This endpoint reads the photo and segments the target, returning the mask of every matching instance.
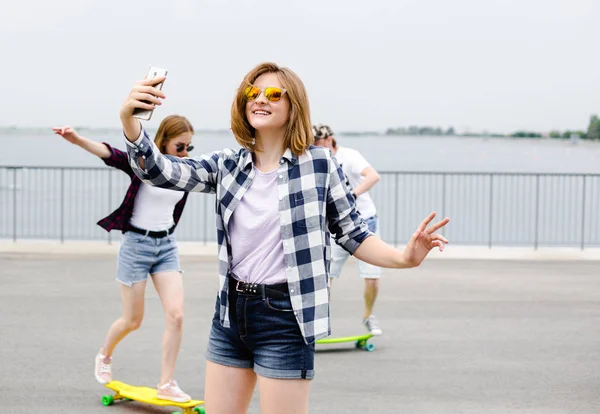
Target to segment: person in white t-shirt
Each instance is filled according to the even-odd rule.
[[[104,344],[95,357],[94,372],[96,380],[102,384],[111,383],[113,376],[113,353],[118,344],[128,335],[139,328],[144,318],[146,284],[150,276],[163,306],[166,319],[164,334],[162,338],[162,354],[160,380],[155,393],[158,399],[184,403],[192,398],[181,389],[173,377],[182,340],[184,295],[183,278],[179,260],[179,253],[174,233],[186,204],[189,192],[177,192],[149,185],[134,174],[126,153],[106,143],[97,142],[80,135],[76,130],[68,126],[53,128],[54,133],[101,159],[108,166],[121,170],[129,176],[131,181],[123,201],[117,209],[96,224],[107,231],[120,230],[123,234],[117,259],[117,272],[116,279],[120,284],[120,292],[122,300],[122,315],[109,328]],[[160,152],[170,156],[187,159],[193,148],[191,144],[195,129],[186,117],[173,114],[163,119],[156,132],[154,143]]]
[[[315,138],[315,145],[328,148],[336,158],[346,176],[346,182],[352,189],[352,194],[356,201],[356,206],[360,215],[367,223],[371,232],[378,234],[378,223],[376,207],[368,192],[380,179],[379,174],[358,151],[350,148],[338,146],[331,128],[326,125],[321,124],[313,126],[313,134]],[[376,318],[372,313],[379,289],[379,281],[381,274],[381,268],[357,259],[359,274],[365,280],[364,297],[365,309],[364,307],[363,323],[372,335],[381,335],[382,331]],[[330,276],[331,280],[340,276],[342,269],[350,254],[336,243],[331,243],[332,251]]]

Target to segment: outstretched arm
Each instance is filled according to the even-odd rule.
[[[441,252],[448,240],[441,235],[435,232],[446,225],[449,221],[449,217],[429,227],[428,226],[437,213],[432,212],[419,226],[405,247],[403,252],[389,245],[376,237],[370,237],[364,240],[354,252],[354,256],[361,260],[376,266],[387,268],[409,268],[419,266],[433,248],[438,247]]]
[[[370,233],[366,224],[357,213],[355,204],[344,181],[344,175],[334,157],[330,161],[330,185],[327,197],[327,214],[329,229],[339,245],[360,260],[376,266],[388,268],[409,268],[418,266],[434,247],[438,247],[442,252],[448,240],[435,232],[443,227],[449,222],[449,217],[428,227],[436,215],[433,211],[419,226],[407,244],[404,251],[396,249]]]
[[[69,142],[82,148],[88,152],[99,157],[103,159],[107,159],[111,157],[111,151],[104,144],[93,141],[82,136],[78,134],[76,130],[75,130],[69,126],[65,126],[63,127],[55,127],[51,129],[55,132],[55,134],[59,135]]]

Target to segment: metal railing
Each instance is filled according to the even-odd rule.
[[[439,217],[450,216],[453,222],[443,231],[453,244],[495,246],[565,246],[582,248],[600,245],[600,225],[598,215],[600,204],[600,174],[467,173],[447,172],[381,172],[381,181],[370,192],[378,210],[382,239],[395,244],[405,243],[421,220],[432,210],[437,210]],[[32,167],[0,167],[0,239],[105,240],[110,243],[119,233],[109,234],[94,224],[119,206],[130,182],[129,177],[118,170],[106,168]],[[191,194],[177,230],[178,241],[215,242],[214,195]]]

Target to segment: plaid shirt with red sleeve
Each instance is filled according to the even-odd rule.
[[[115,229],[126,233],[132,215],[135,199],[141,185],[141,181],[134,173],[129,163],[127,154],[111,146],[107,143],[103,143],[111,152],[111,156],[106,159],[102,159],[106,165],[121,170],[131,177],[131,181],[122,204],[113,212],[108,216],[96,223],[107,231]],[[174,226],[177,225],[183,211],[188,195],[187,191],[183,197],[176,205],[173,212]]]

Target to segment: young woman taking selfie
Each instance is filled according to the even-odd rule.
[[[435,232],[447,224],[448,218],[429,226],[435,215],[431,214],[420,224],[403,251],[398,250],[374,236],[356,211],[354,199],[345,183],[343,172],[328,149],[313,146],[308,98],[303,84],[295,72],[272,63],[265,63],[257,66],[245,75],[238,88],[231,110],[231,128],[242,149],[236,151],[227,149],[193,158],[180,159],[164,156],[152,142],[133,114],[135,108],[154,109],[166,95],[154,87],[165,78],[141,81],[134,86],[122,107],[120,113],[133,170],[144,182],[171,190],[215,193],[220,288],[217,297],[206,355],[207,359],[205,393],[206,409],[209,414],[246,414],[255,386],[259,386],[261,413],[266,414],[307,413],[311,380],[314,375],[314,345],[316,340],[330,335],[328,276],[330,253],[330,231],[338,244],[359,259],[377,266],[389,268],[411,268],[419,265],[434,246],[442,250],[447,240]]]

